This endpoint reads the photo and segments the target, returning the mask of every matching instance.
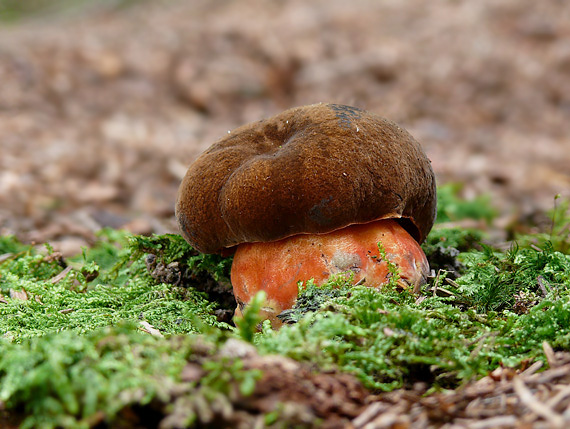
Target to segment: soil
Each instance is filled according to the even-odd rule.
[[[136,233],[177,232],[173,211],[178,186],[190,161],[217,139],[238,125],[272,115],[288,107],[324,101],[358,106],[390,118],[409,130],[422,144],[431,161],[439,183],[462,181],[466,198],[488,192],[500,212],[499,225],[530,218],[552,207],[556,193],[570,198],[570,7],[562,0],[397,1],[357,0],[286,0],[269,2],[262,0],[197,0],[190,2],[141,2],[126,8],[114,7],[112,2],[0,25],[0,234],[14,234],[24,241],[49,242],[66,256],[93,242],[95,232],[105,226],[128,229]],[[563,400],[547,392],[568,392],[567,375],[542,381],[566,381],[560,389],[553,384],[542,388],[528,379],[500,374],[485,379],[500,390],[472,396],[468,387],[457,393],[422,398],[417,392],[401,391],[378,397],[354,423],[354,427],[423,427],[419,423],[457,427],[492,427],[560,423]],[[496,414],[481,405],[497,402]],[[530,406],[529,398],[545,406]]]
[[[177,188],[188,164],[204,149],[232,128],[276,113],[289,107],[323,101],[348,104],[371,110],[402,124],[424,145],[440,183],[461,181],[466,197],[490,192],[504,219],[523,218],[552,207],[555,194],[570,195],[570,9],[563,1],[507,0],[408,2],[366,0],[263,1],[200,0],[191,2],[143,2],[127,8],[104,6],[69,11],[1,25],[0,34],[0,233],[13,233],[27,241],[50,241],[67,255],[93,240],[93,232],[103,226],[124,227],[138,233],[177,231],[172,215]]]

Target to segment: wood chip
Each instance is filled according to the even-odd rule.
[[[142,325],[142,328],[138,328],[143,331],[148,333],[154,336],[161,337],[163,337],[163,334],[149,323],[145,321],[140,321],[140,325]]]
[[[204,371],[201,366],[195,363],[187,363],[183,369],[181,373],[181,380],[188,383],[193,382],[198,382],[204,375]]]
[[[11,258],[14,255],[11,253],[6,253],[1,255],[0,256],[0,263],[1,263]]]
[[[65,278],[67,275],[72,269],[72,267],[70,266],[68,266],[58,274],[55,276],[50,280],[52,284],[56,284]]]
[[[179,180],[182,180],[187,172],[188,166],[175,159],[172,158],[168,160],[167,167],[169,173],[175,178]]]
[[[10,298],[13,299],[18,300],[27,301],[28,299],[27,293],[23,289],[19,291],[18,291],[14,289],[10,289]]]
[[[407,421],[407,416],[400,415],[397,411],[389,411],[382,414],[375,418],[375,419],[364,426],[363,429],[382,429],[401,428],[406,429],[410,427]]]

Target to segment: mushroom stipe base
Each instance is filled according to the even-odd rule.
[[[325,234],[302,234],[271,242],[247,243],[238,246],[234,258],[231,273],[231,279],[237,303],[236,315],[240,315],[243,307],[260,291],[265,291],[267,300],[263,316],[271,320],[274,328],[281,323],[277,317],[282,311],[293,307],[298,296],[298,283],[314,279],[315,285],[323,285],[332,275],[345,274],[355,283],[363,283],[372,287],[380,287],[390,282],[391,274],[389,262],[397,267],[402,284],[417,291],[429,272],[429,266],[425,255],[416,240],[394,219],[387,219],[364,224],[353,225]]]

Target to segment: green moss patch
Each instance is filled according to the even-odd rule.
[[[306,364],[303,368],[354,375],[371,392],[388,391],[421,383],[433,390],[452,389],[483,376],[499,366],[522,368],[539,359],[546,363],[542,343],[547,343],[557,351],[570,351],[570,257],[565,251],[568,241],[562,225],[568,217],[561,202],[552,224],[553,243],[543,235],[522,238],[507,251],[481,244],[484,232],[446,225],[436,227],[423,245],[436,275],[423,288],[419,296],[400,290],[395,282],[380,290],[348,285],[341,276],[318,288],[309,281],[302,289],[296,307],[280,315],[287,324],[275,332],[265,322],[258,333],[263,296],[257,296],[235,328],[230,321],[234,304],[229,283],[231,259],[197,253],[178,235],[142,237],[111,230],[102,231],[96,244],[68,261],[48,246],[40,251],[11,237],[0,237],[0,399],[4,414],[15,418],[26,427],[92,427],[103,424],[134,423],[134,417],[172,427],[232,420],[234,409],[259,388],[257,382],[264,373],[242,360],[251,355],[281,355]],[[264,422],[287,422],[287,408],[258,408],[250,404],[246,414],[267,413]],[[220,353],[229,338],[239,338],[252,344],[250,351]],[[450,199],[456,214],[465,212],[463,203]]]

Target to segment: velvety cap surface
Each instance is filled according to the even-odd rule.
[[[385,218],[402,218],[402,225],[421,243],[433,225],[436,209],[436,190],[434,174],[429,161],[418,142],[407,132],[394,123],[374,114],[349,106],[330,104],[316,104],[290,109],[270,118],[239,127],[207,149],[190,167],[180,186],[176,210],[176,214],[182,233],[188,242],[201,252],[215,253],[242,243],[272,241],[303,233],[326,233],[352,224],[363,223]]]

